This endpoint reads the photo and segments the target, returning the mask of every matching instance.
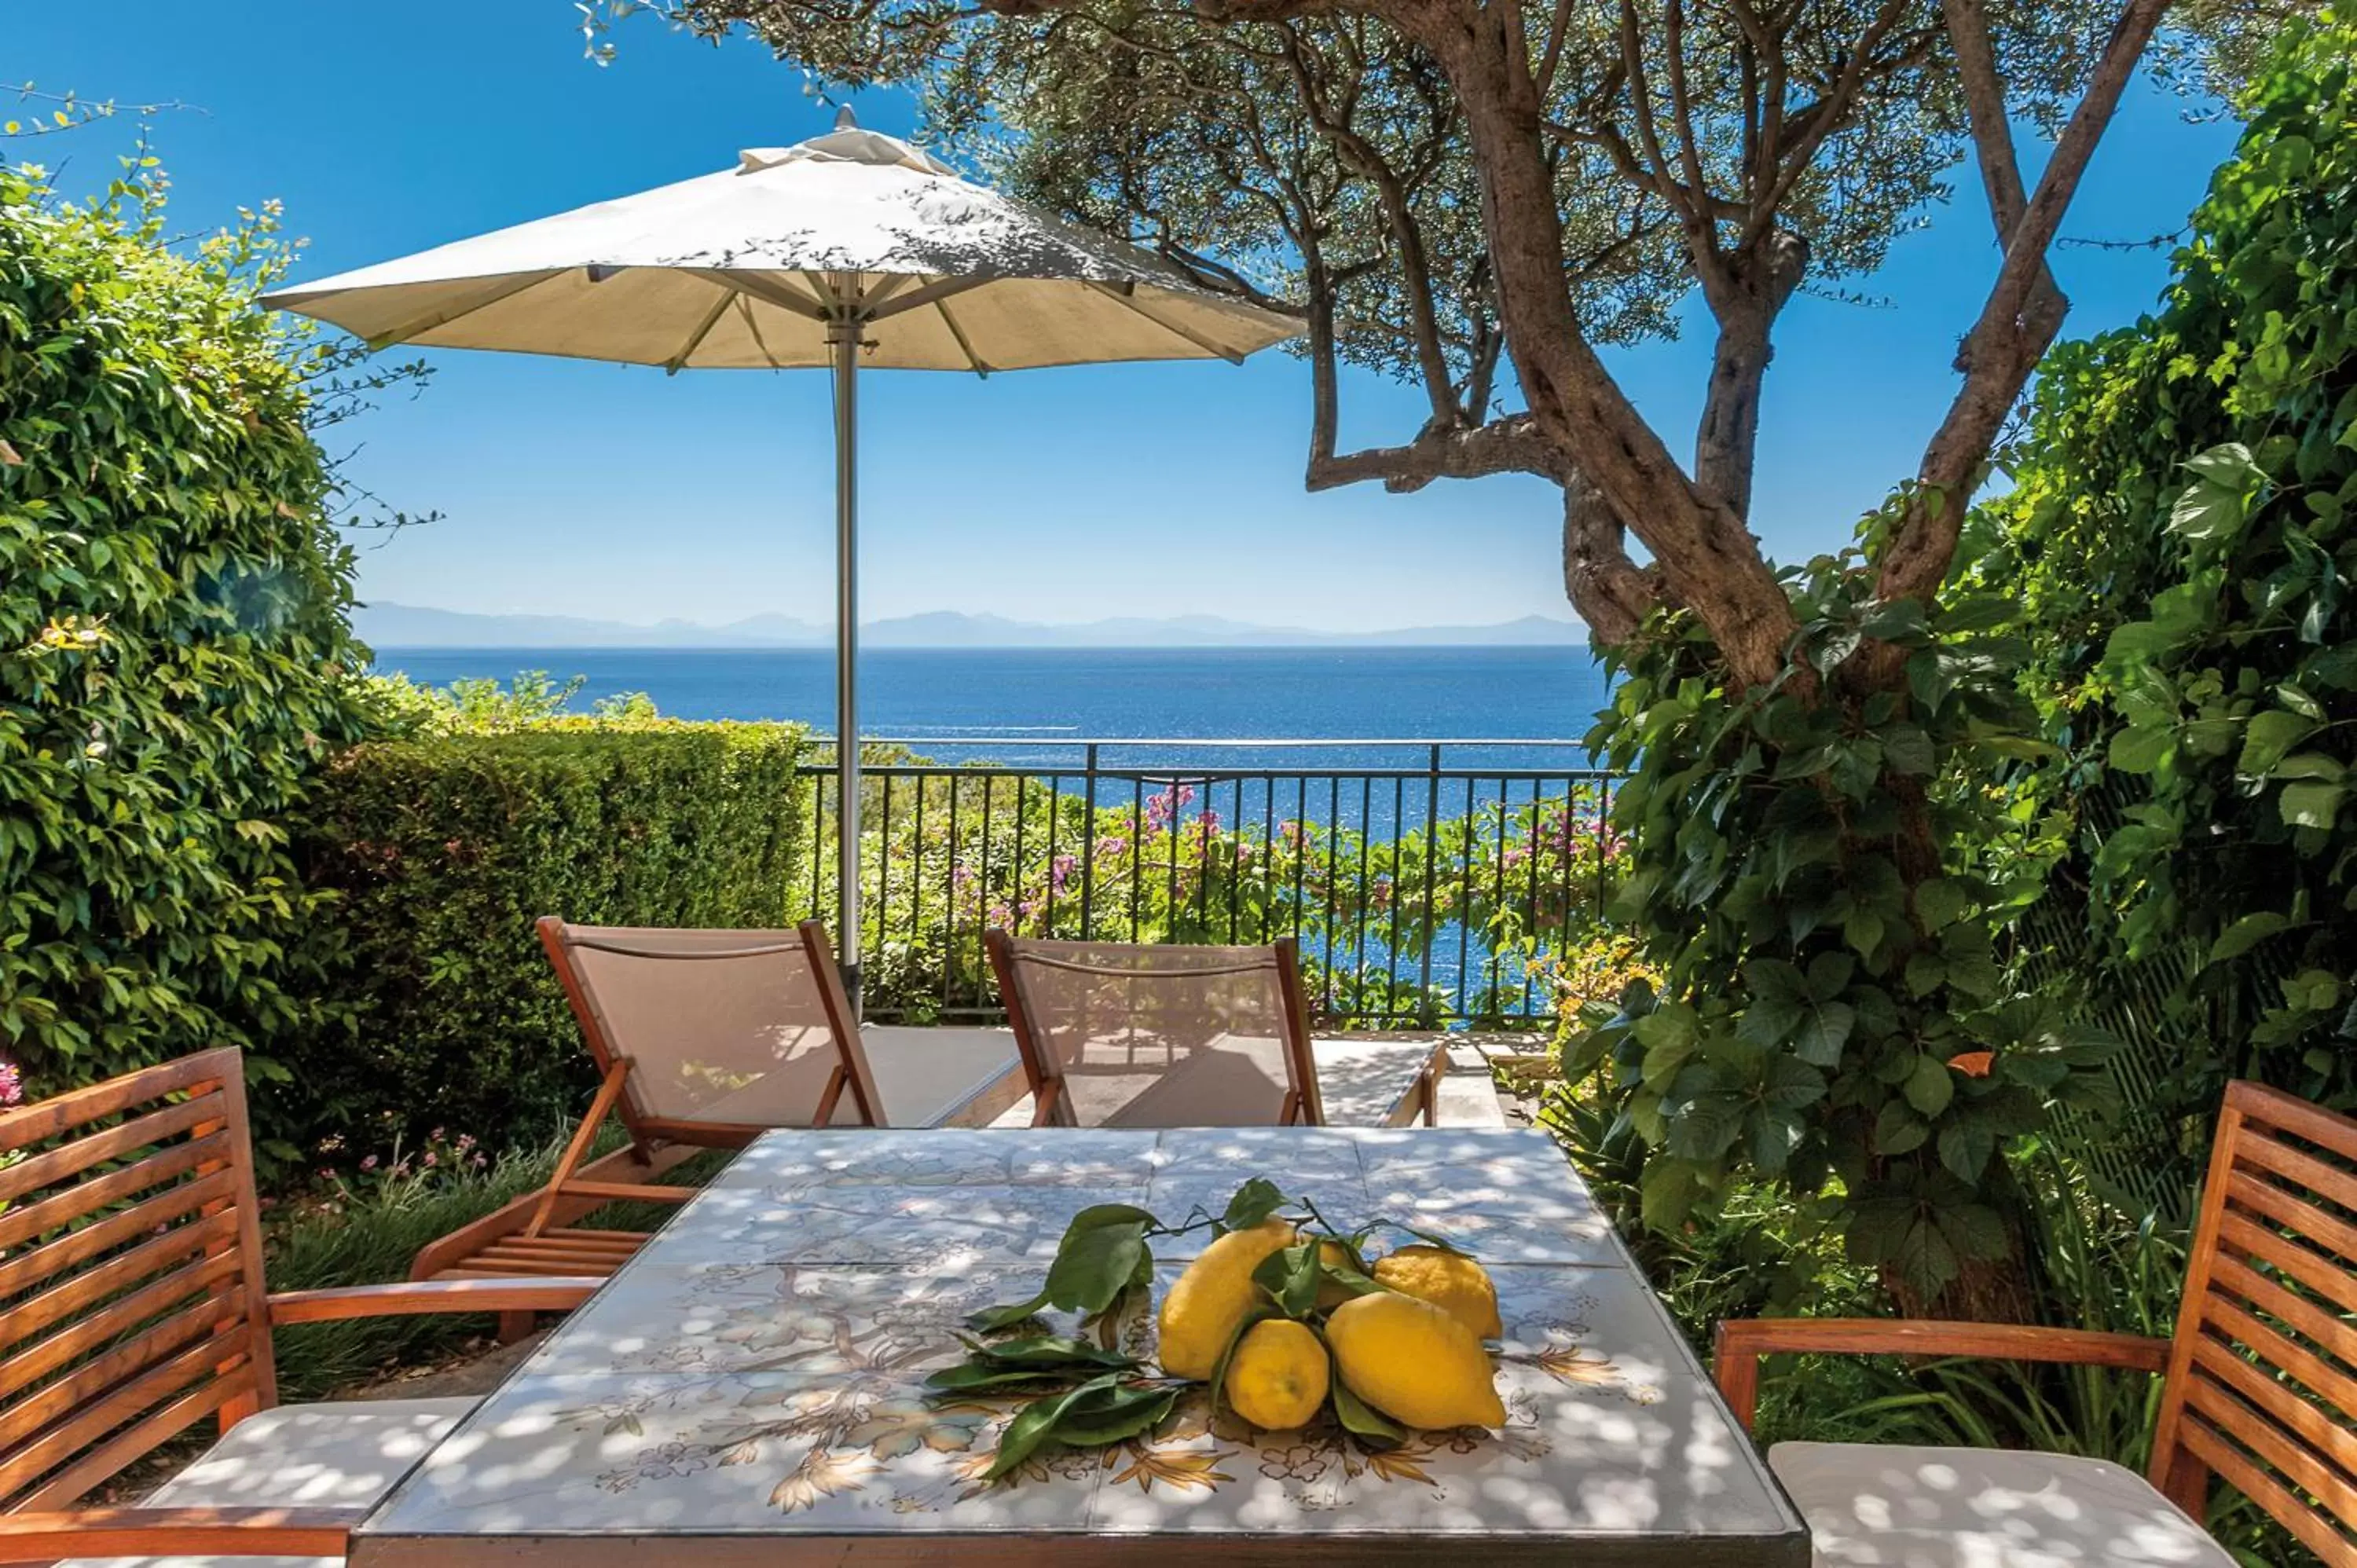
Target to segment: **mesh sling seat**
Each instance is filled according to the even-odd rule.
[[[993,929],[985,939],[1034,1098],[1033,1125],[1167,1127],[1326,1123],[1295,945],[1288,940],[1254,948],[1120,944],[1021,939]],[[1445,1047],[1426,1042],[1403,1046],[1383,1071],[1393,1080],[1380,1096],[1388,1121],[1433,1114],[1434,1086],[1445,1059]]]
[[[702,1148],[740,1148],[770,1128],[882,1124],[881,1104],[824,929],[814,920],[790,930],[590,927],[545,917],[537,929],[598,1069],[600,1089],[545,1187],[426,1246],[412,1266],[415,1280],[524,1274],[609,1275],[646,1240],[648,1232],[581,1229],[576,1221],[615,1201],[681,1202],[695,1189],[649,1181]],[[618,1115],[630,1134],[630,1145],[593,1162],[587,1158],[608,1114]]]
[[[2199,1528],[2213,1477],[2239,1490],[2331,1568],[2357,1566],[2357,1122],[2277,1090],[2241,1081],[2228,1088],[2199,1213],[2179,1319],[2171,1339],[2082,1330],[1929,1321],[1792,1318],[1722,1322],[1717,1330],[1716,1378],[1732,1410],[1748,1426],[1756,1402],[1760,1356],[1774,1352],[1956,1355],[2113,1367],[2163,1376],[2147,1474],[2088,1457],[1940,1447],[1782,1442],[1768,1460],[1810,1525],[1819,1568],[2233,1568],[2236,1560]]]
[[[221,1048],[0,1112],[0,1563],[57,1563],[67,1568],[195,1568],[267,1559],[284,1568],[325,1568],[343,1556],[349,1530],[475,1404],[472,1399],[427,1399],[278,1406],[271,1330],[280,1326],[382,1315],[567,1310],[592,1294],[597,1280],[555,1278],[405,1283],[273,1294],[266,1291],[241,1054]],[[206,1420],[218,1421],[221,1440],[138,1507],[76,1507],[110,1480]]]

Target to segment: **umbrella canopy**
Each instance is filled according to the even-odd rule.
[[[789,148],[742,151],[736,167],[519,225],[276,293],[268,303],[333,323],[375,344],[517,350],[685,369],[821,367],[833,361],[828,325],[855,308],[863,323],[863,368],[988,371],[1112,361],[1213,358],[1233,360],[1299,332],[1299,322],[1205,291],[1157,259],[961,178],[929,155],[897,139],[842,124],[835,132]]]
[[[833,369],[836,445],[838,930],[855,1005],[861,949],[856,685],[856,373],[861,367],[979,372],[1114,361],[1215,359],[1234,361],[1300,332],[1300,321],[1206,290],[1157,258],[972,183],[909,143],[858,128],[846,108],[833,132],[788,148],[741,151],[734,167],[274,292],[264,303],[339,326],[374,345],[496,349],[690,369]]]

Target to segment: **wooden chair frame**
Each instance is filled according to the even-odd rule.
[[[580,1305],[603,1283],[594,1278],[490,1279],[267,1293],[241,1052],[228,1048],[204,1052],[0,1113],[0,1155],[26,1149],[90,1125],[90,1133],[0,1168],[0,1288],[65,1323],[25,1357],[0,1357],[0,1397],[50,1374],[24,1365],[72,1369],[7,1409],[0,1455],[22,1455],[37,1442],[74,1456],[70,1464],[27,1468],[14,1511],[0,1513],[0,1563],[166,1553],[340,1556],[365,1509],[340,1508],[193,1507],[72,1509],[72,1502],[210,1415],[224,1431],[278,1401],[271,1335],[277,1326],[379,1316],[563,1311]],[[214,1282],[215,1300],[235,1305],[193,1349],[171,1355],[140,1345],[141,1326],[157,1309],[149,1297],[176,1283],[184,1301],[192,1269]],[[202,1250],[200,1262],[143,1286],[134,1261],[154,1242],[128,1247],[78,1274],[70,1272],[163,1223],[158,1215],[193,1220],[174,1236]],[[180,1397],[159,1380],[193,1358],[210,1362],[214,1380]],[[75,1186],[20,1203],[46,1185],[80,1178]],[[72,1402],[67,1413],[46,1415],[42,1402]]]
[[[661,1116],[647,1110],[632,1080],[633,1058],[621,1049],[574,956],[584,946],[624,952],[640,950],[594,937],[552,915],[536,921],[538,935],[601,1077],[599,1089],[546,1186],[430,1244],[419,1252],[410,1273],[414,1280],[528,1273],[609,1273],[648,1239],[649,1232],[574,1230],[573,1222],[614,1201],[685,1202],[697,1189],[651,1181],[704,1148],[741,1148],[770,1128],[760,1124],[711,1122]],[[822,921],[802,921],[791,943],[765,943],[705,952],[650,954],[681,961],[737,958],[802,947],[817,978],[823,1012],[843,1051],[814,1112],[813,1124],[826,1125],[847,1090],[866,1125],[882,1125],[881,1101],[859,1041],[855,1015]],[[587,1158],[608,1114],[618,1115],[631,1137],[628,1146],[592,1162]],[[529,1324],[512,1316],[501,1324],[502,1337],[516,1337]]]
[[[2193,1520],[2203,1519],[2212,1478],[2227,1480],[2334,1568],[2357,1566],[2357,1491],[2334,1468],[2357,1476],[2357,1379],[2307,1351],[2259,1320],[2253,1306],[2304,1333],[2347,1364],[2357,1365],[2357,1327],[2257,1272],[2263,1262],[2313,1291],[2344,1314],[2357,1313],[2357,1229],[2269,1178],[2280,1176],[2345,1207],[2357,1209],[2357,1176],[2316,1158],[2278,1135],[2287,1133],[2344,1159],[2357,1160],[2357,1123],[2279,1090],[2240,1080],[2227,1088],[2196,1225],[2179,1316],[2171,1338],[2045,1327],[1942,1321],[1797,1318],[1723,1321],[1715,1328],[1715,1380],[1734,1414],[1748,1429],[1755,1414],[1761,1356],[1784,1352],[1969,1357],[2119,1368],[2165,1378],[2147,1480]],[[2333,1402],[2344,1419],[2338,1424],[2276,1378],[2286,1370]],[[2254,1454],[2298,1487],[2266,1473]]]
[[[1018,964],[1019,940],[1001,929],[988,929],[984,933],[985,943],[1035,1103],[1032,1126],[1072,1125],[1064,1073],[1034,1029],[1032,1004]],[[1324,1125],[1325,1120],[1312,1047],[1306,994],[1300,977],[1297,942],[1282,937],[1269,945],[1281,997],[1288,1086],[1280,1112],[1280,1124]],[[1428,1072],[1421,1091],[1428,1120],[1437,1093]]]

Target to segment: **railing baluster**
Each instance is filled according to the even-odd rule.
[[[1597,769],[1451,768],[1442,742],[1382,743],[1417,750],[1414,765],[1275,768],[1250,757],[1193,770],[1159,759],[1107,768],[1099,742],[1081,743],[1081,761],[952,765],[912,759],[871,767],[873,871],[864,843],[858,871],[873,913],[861,945],[871,964],[895,941],[938,954],[938,1015],[974,1015],[995,1011],[979,945],[982,927],[1001,906],[1022,929],[1054,936],[1161,938],[1230,942],[1294,936],[1322,972],[1317,999],[1321,1017],[1352,1025],[1422,1024],[1428,1000],[1447,1022],[1544,1021],[1555,1015],[1559,998],[1536,979],[1532,960],[1544,952],[1563,962],[1610,901],[1612,776]],[[831,763],[811,762],[799,770],[810,788],[809,871],[794,871],[813,913],[825,916],[839,815]],[[1109,865],[1096,812],[1106,786],[1129,788],[1129,845]],[[1290,872],[1275,869],[1280,792],[1291,794]],[[1149,791],[1168,848],[1150,865],[1142,851]],[[890,1019],[910,1004],[905,991],[872,997],[874,1015]],[[1513,908],[1511,947],[1492,943],[1487,922]],[[1208,749],[1311,746],[1332,743],[1199,742]],[[1162,880],[1162,902],[1149,932],[1144,877]],[[942,879],[938,911],[928,911],[927,885],[936,867]],[[1067,785],[1082,792],[1074,823],[1065,823]],[[1588,886],[1575,862],[1581,852],[1598,857]],[[904,859],[906,893],[896,901],[895,854]],[[1252,859],[1250,815],[1260,814],[1258,860]],[[1126,875],[1127,921],[1103,901],[1122,897]],[[927,838],[938,814],[947,822],[939,845]],[[1031,887],[1031,858],[1043,854],[1039,887]],[[974,825],[969,783],[984,791]],[[1324,886],[1312,887],[1311,840]],[[1035,806],[1049,813],[1043,829],[1028,820]],[[1376,796],[1386,782],[1391,795],[1379,818]],[[1309,805],[1313,789],[1324,791],[1322,815]],[[1057,865],[1069,858],[1073,865],[1058,886]]]

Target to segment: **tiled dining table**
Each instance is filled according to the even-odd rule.
[[[1434,1562],[1803,1568],[1808,1535],[1587,1192],[1544,1133],[1523,1129],[1329,1128],[1174,1131],[954,1130],[773,1132],[748,1148],[410,1473],[354,1535],[351,1568],[648,1568],[827,1563]],[[1071,1214],[1092,1202],[1136,1202],[1170,1222],[1222,1208],[1240,1181],[1264,1174],[1340,1224],[1384,1218],[1442,1234],[1482,1258],[1498,1282],[1504,1331],[1497,1380],[1510,1416],[1502,1430],[1415,1434],[1399,1447],[1372,1452],[1329,1428],[1262,1434],[1191,1395],[1160,1430],[1108,1450],[1048,1451],[997,1485],[981,1480],[1012,1404],[928,1391],[925,1374],[963,1358],[963,1319],[981,1306],[1033,1294]],[[1200,1231],[1154,1240],[1159,1291],[1207,1241]],[[1104,1330],[1125,1348],[1152,1355],[1153,1315],[1142,1310]]]

